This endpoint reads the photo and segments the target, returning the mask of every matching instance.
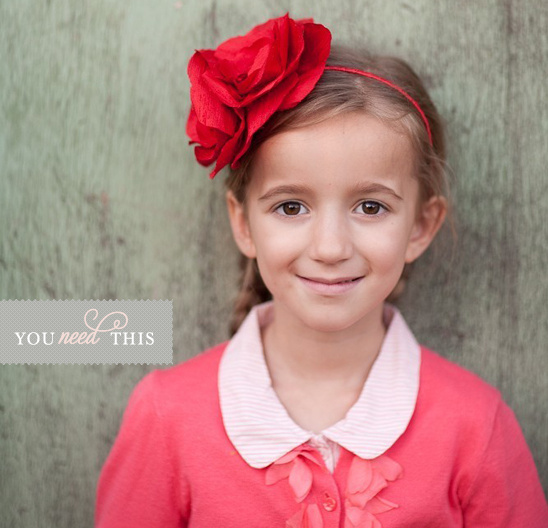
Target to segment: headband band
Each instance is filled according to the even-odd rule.
[[[250,148],[253,137],[276,112],[287,110],[297,106],[312,90],[326,70],[336,70],[359,74],[385,84],[403,95],[419,113],[426,128],[431,146],[433,142],[428,119],[418,103],[404,90],[392,82],[375,74],[348,67],[326,65],[331,50],[331,32],[323,25],[314,23],[312,18],[293,21],[287,13],[281,17],[269,20],[251,29],[246,35],[230,38],[214,49],[195,50],[186,68],[190,79],[191,106],[185,130],[190,139],[189,144],[196,144],[194,151],[197,161],[205,167],[217,162],[210,174],[211,179],[228,163],[233,170],[241,167],[241,158]]]
[[[338,66],[326,66],[324,70],[332,70],[341,71],[358,74],[381,82],[397,91],[406,98],[413,105],[420,115],[425,126],[428,136],[430,145],[433,146],[433,143],[431,131],[428,119],[420,106],[415,99],[414,99],[405,91],[400,87],[386,79],[372,73],[353,68]]]

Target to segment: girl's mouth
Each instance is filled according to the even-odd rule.
[[[356,278],[343,277],[331,280],[322,278],[307,278],[298,276],[301,281],[308,287],[317,293],[326,294],[342,294],[352,289],[358,285],[364,277],[354,277]]]

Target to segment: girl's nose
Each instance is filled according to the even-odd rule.
[[[352,256],[353,246],[349,224],[344,215],[334,214],[319,216],[314,223],[310,239],[309,254],[312,259],[326,262],[327,263],[334,263],[348,259]]]

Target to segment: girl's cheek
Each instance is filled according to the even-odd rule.
[[[282,229],[273,228],[271,229],[266,229],[257,234],[258,238],[258,245],[263,247],[266,252],[273,255],[281,255],[291,251],[294,248],[299,247],[301,243],[302,235]]]
[[[302,236],[308,231],[309,227],[299,220],[272,217],[263,222],[262,225],[261,232],[270,237],[271,239],[288,241],[288,237],[293,238]]]
[[[397,245],[399,241],[403,240],[405,238],[406,232],[405,228],[396,222],[384,222],[383,221],[376,223],[376,222],[366,226],[362,229],[359,235],[359,239],[365,242],[372,243],[376,245],[387,246]]]

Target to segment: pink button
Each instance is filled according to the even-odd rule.
[[[326,511],[331,512],[337,507],[337,501],[326,492],[324,492],[324,496],[322,505]]]

